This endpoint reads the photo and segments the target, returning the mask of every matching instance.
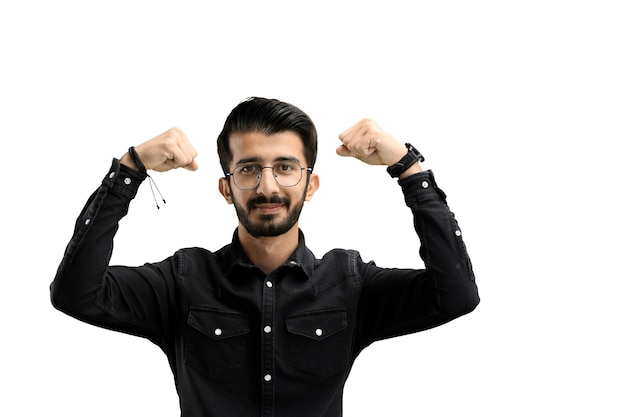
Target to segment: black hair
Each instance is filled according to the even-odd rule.
[[[267,135],[288,131],[298,134],[303,141],[305,158],[308,167],[313,168],[317,154],[317,131],[310,117],[296,106],[274,99],[255,97],[250,97],[237,105],[227,117],[223,129],[217,138],[217,147],[219,159],[223,172],[227,173],[233,157],[229,144],[230,134],[237,133],[257,132]]]

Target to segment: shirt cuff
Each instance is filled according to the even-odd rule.
[[[135,197],[141,183],[147,178],[147,174],[132,169],[120,163],[120,162],[117,158],[113,158],[111,167],[102,182],[102,185],[108,188],[113,192],[131,199]]]
[[[398,182],[402,188],[407,206],[410,206],[432,200],[440,200],[445,202],[446,194],[438,186],[435,180],[433,172],[430,169],[401,179]]]

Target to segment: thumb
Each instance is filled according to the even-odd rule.
[[[199,164],[198,163],[195,159],[191,161],[191,163],[184,167],[186,169],[190,171],[195,171],[199,168]]]
[[[341,156],[346,157],[353,156],[352,152],[346,147],[344,145],[340,145],[336,150],[336,153]]]

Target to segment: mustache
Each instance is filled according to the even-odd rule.
[[[290,205],[290,199],[287,197],[281,197],[274,195],[269,198],[262,195],[248,201],[247,205],[249,209],[253,209],[256,205],[263,204],[283,204],[287,207],[291,206]]]

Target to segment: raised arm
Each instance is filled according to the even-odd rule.
[[[363,286],[360,307],[359,340],[364,346],[376,340],[424,330],[447,322],[473,310],[480,303],[472,266],[462,236],[461,230],[454,215],[448,207],[445,194],[438,186],[431,171],[422,171],[419,162],[414,162],[410,167],[399,174],[399,181],[405,196],[406,203],[412,211],[414,219],[413,226],[420,239],[419,255],[427,268],[420,270],[381,268],[372,263],[359,262],[357,268]],[[392,166],[407,155],[407,147],[398,141],[372,121],[367,119],[358,123],[340,135],[342,144],[337,150],[338,155],[354,157],[368,164]]]
[[[120,219],[127,214],[129,206],[146,174],[134,162],[128,153],[120,160],[114,159],[100,186],[90,197],[76,221],[75,229],[51,286],[51,301],[56,308],[74,317],[93,324],[147,337],[156,341],[160,336],[159,323],[164,323],[169,308],[167,300],[175,288],[171,280],[173,264],[171,260],[157,264],[136,268],[109,266],[114,237],[118,229]],[[138,163],[149,169],[164,171],[180,167],[197,170],[196,152],[180,129],[174,128],[136,147]]]

